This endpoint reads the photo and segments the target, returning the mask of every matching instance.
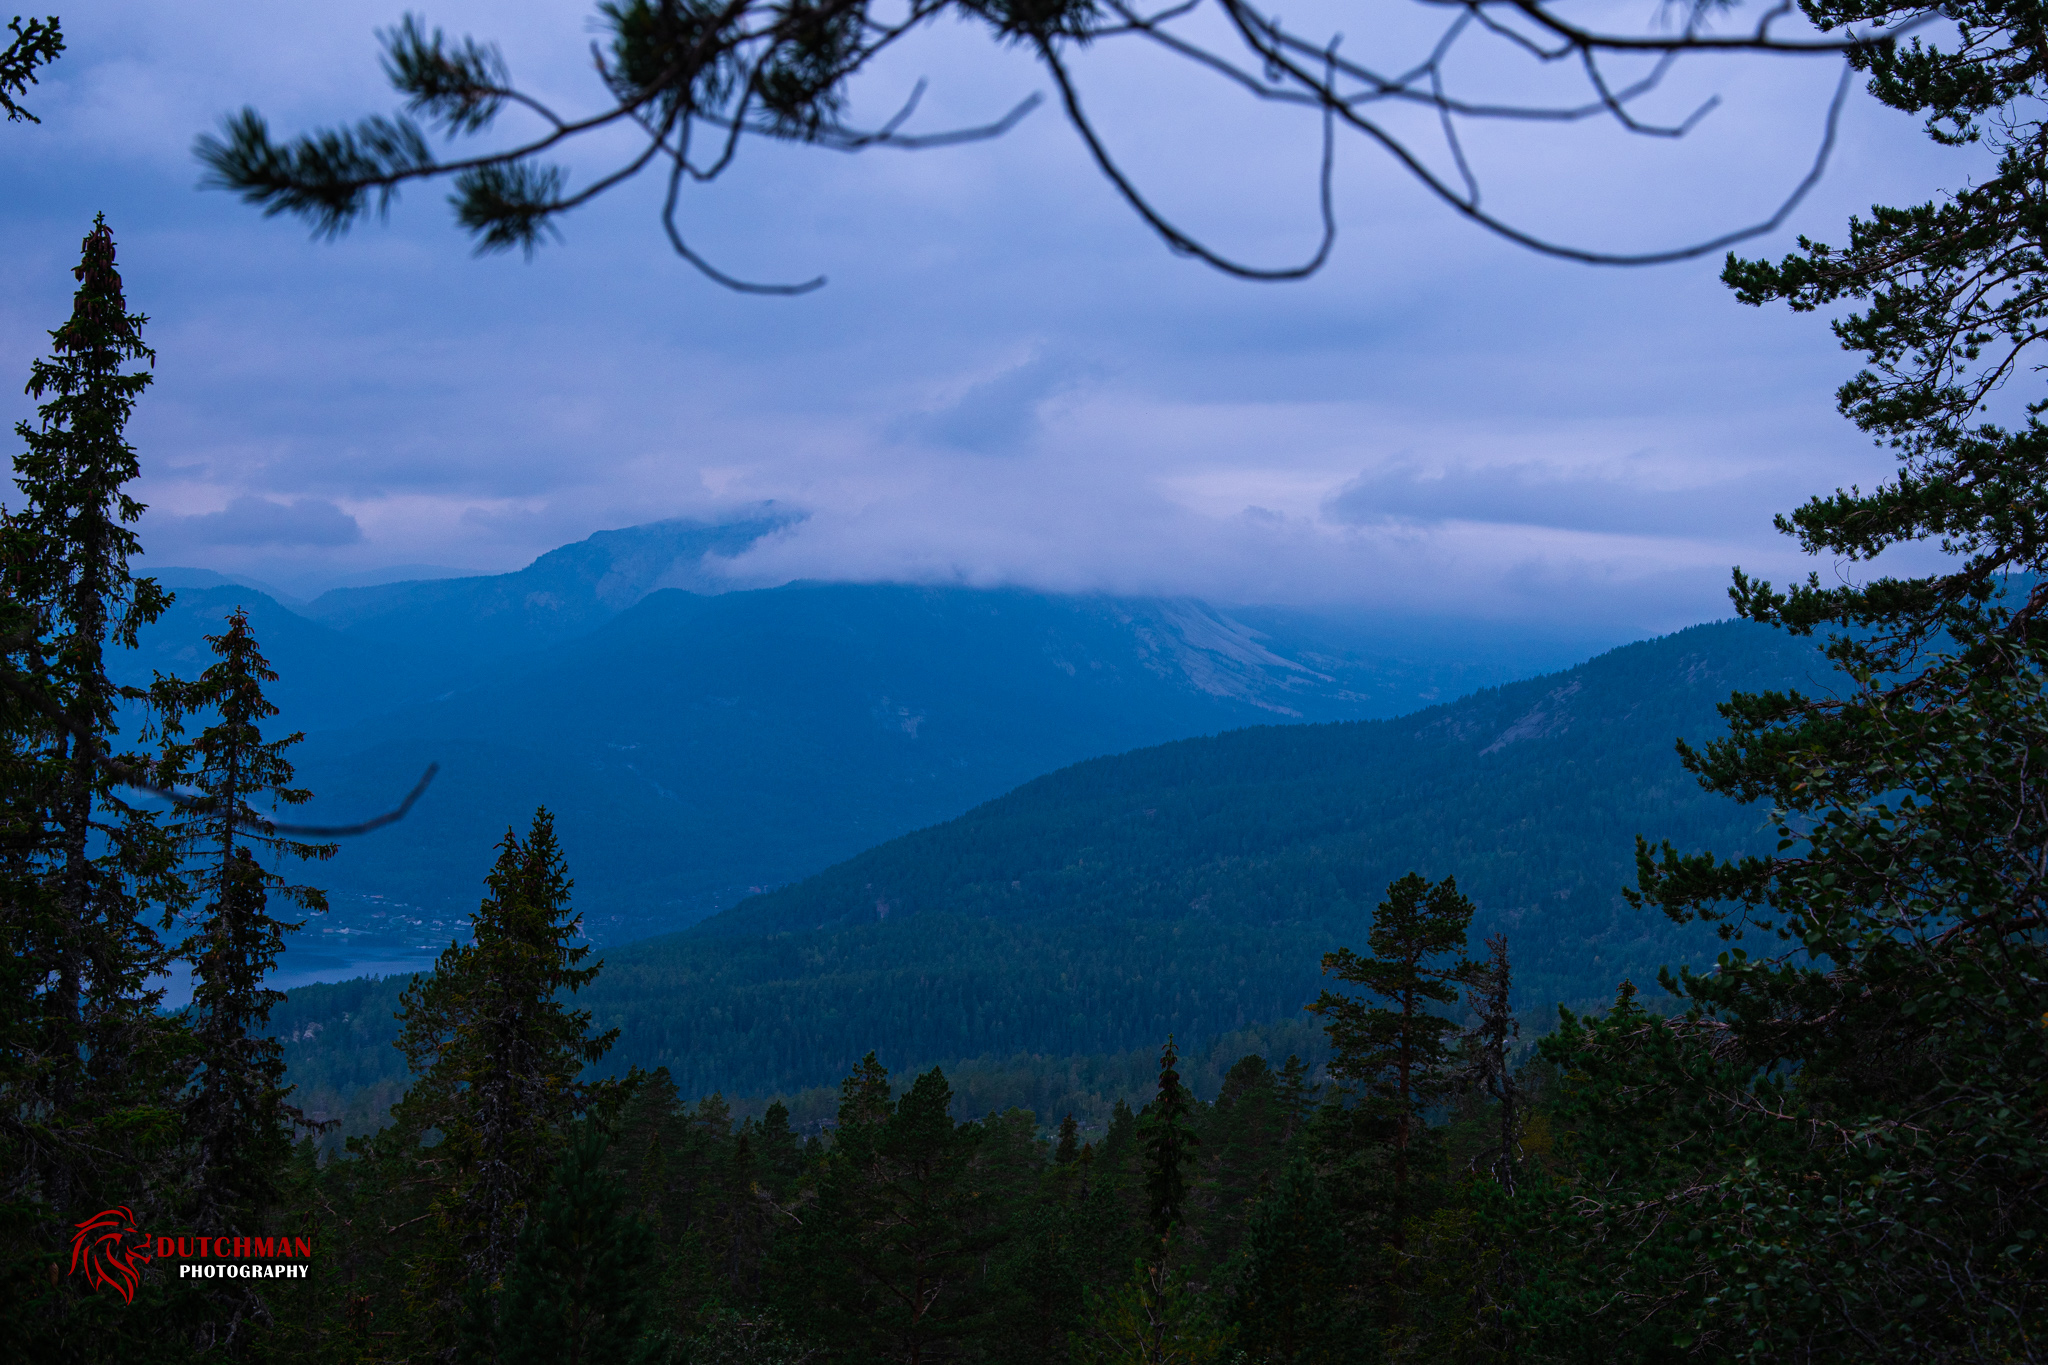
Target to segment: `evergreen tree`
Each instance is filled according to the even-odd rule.
[[[1073,1114],[1069,1112],[1063,1119],[1058,1131],[1054,1157],[1055,1163],[1061,1166],[1070,1166],[1078,1160],[1080,1150],[1079,1129]]]
[[[1837,394],[1842,413],[1898,454],[1892,479],[1815,498],[1777,522],[1808,551],[1851,563],[1921,541],[1943,551],[1930,573],[1809,580],[1784,592],[1737,572],[1732,595],[1742,615],[1801,633],[1827,630],[1840,675],[1819,693],[1737,694],[1725,707],[1727,738],[1682,756],[1710,791],[1771,805],[1780,840],[1770,855],[1731,859],[1639,843],[1638,901],[1679,919],[1716,921],[1730,944],[1712,971],[1665,977],[1683,1013],[1660,1020],[1626,993],[1606,1015],[1568,1022],[1544,1047],[1561,1071],[1565,1116],[1576,1131],[1579,1202],[1555,1218],[1545,1263],[1563,1269],[1548,1318],[1569,1339],[1574,1309],[1612,1303],[1642,1325],[1641,1351],[1671,1341],[1730,1359],[2015,1360],[2039,1354],[2037,1323],[2048,1304],[2047,1056],[2040,1043],[2048,990],[2040,765],[2048,756],[2048,517],[2041,496],[2048,440],[2039,393],[2001,394],[2031,367],[2048,277],[2039,228],[2048,205],[2048,131],[2038,114],[2048,80],[2042,4],[1946,6],[1952,34],[1872,48],[1856,57],[1881,102],[1919,116],[1936,142],[1989,148],[1993,171],[1954,194],[1853,219],[1842,247],[1806,240],[1780,263],[1730,259],[1724,277],[1744,303],[1844,309],[1832,327],[1866,365]],[[1818,0],[1806,12],[1822,26],[1891,21],[1909,10]]]
[[[497,1306],[495,1340],[497,1365],[631,1365],[654,1358],[664,1343],[651,1329],[648,1229],[629,1214],[625,1187],[604,1170],[605,1139],[596,1128],[586,1124],[566,1147],[543,1195],[517,1238]],[[488,1360],[481,1324],[489,1312],[485,1304],[472,1302],[468,1352],[473,1359]]]
[[[1466,1058],[1465,1081],[1494,1104],[1497,1139],[1486,1165],[1489,1172],[1510,1195],[1514,1190],[1522,1117],[1519,1089],[1511,1068],[1512,1051],[1520,1026],[1512,1010],[1512,973],[1505,933],[1486,938],[1488,957],[1484,963],[1476,964],[1469,979],[1468,1004],[1475,1022],[1462,1040]]]
[[[1310,1069],[1298,1056],[1290,1054],[1283,1064],[1276,1085],[1284,1116],[1283,1140],[1291,1141],[1304,1124],[1313,1110],[1320,1086],[1312,1082]]]
[[[222,633],[206,637],[218,659],[194,684],[160,679],[152,692],[168,715],[210,712],[214,718],[190,744],[169,744],[162,759],[163,783],[198,790],[180,834],[199,853],[190,882],[201,918],[182,951],[194,968],[191,1021],[200,1069],[184,1104],[183,1132],[196,1149],[194,1222],[235,1231],[256,1229],[248,1219],[274,1202],[275,1182],[305,1117],[289,1103],[281,1045],[264,1030],[272,1008],[286,997],[264,984],[283,950],[286,936],[304,923],[279,920],[269,910],[272,895],[306,911],[325,911],[325,897],[317,888],[289,884],[258,861],[258,852],[317,861],[333,856],[334,844],[309,844],[277,836],[249,804],[260,796],[283,806],[303,804],[311,793],[290,785],[294,773],[285,753],[302,735],[265,742],[259,725],[278,713],[262,690],[278,678],[262,655],[243,609],[235,610]]]
[[[1146,1208],[1149,1226],[1163,1244],[1171,1230],[1182,1222],[1189,1194],[1188,1176],[1195,1165],[1200,1142],[1192,1123],[1193,1098],[1182,1082],[1177,1069],[1178,1055],[1171,1035],[1161,1050],[1156,1096],[1141,1115],[1137,1127],[1138,1142],[1144,1154]]]
[[[157,979],[172,957],[151,921],[184,901],[169,842],[153,817],[120,799],[121,778],[149,770],[147,756],[115,753],[119,709],[143,695],[112,682],[107,650],[128,647],[169,601],[152,580],[133,576],[128,563],[139,547],[130,526],[145,509],[125,491],[140,469],[124,429],[151,374],[131,367],[154,359],[141,337],[145,319],[127,310],[111,232],[100,218],[84,240],[71,318],[52,334],[52,356],[33,365],[27,392],[39,401],[36,421],[17,424],[16,483],[26,501],[6,514],[0,553],[9,716],[5,900],[7,1059],[0,1063],[0,1130],[5,1132],[5,1203],[23,1214],[53,1254],[64,1220],[108,1182],[149,1189],[134,1196],[151,1212],[155,1182],[137,1164],[167,1157],[184,1043],[178,1020],[161,1012]]]
[[[1458,986],[1470,977],[1472,968],[1462,955],[1474,907],[1449,877],[1434,885],[1412,872],[1390,884],[1369,933],[1370,957],[1343,948],[1322,958],[1323,973],[1367,991],[1365,998],[1325,991],[1307,1008],[1325,1019],[1333,1050],[1330,1073],[1363,1089],[1368,1111],[1391,1125],[1397,1184],[1406,1189],[1409,1151],[1425,1110],[1448,1094],[1454,1085],[1452,1044],[1459,1028],[1439,1010],[1458,1001]]]
[[[7,27],[14,37],[0,51],[0,113],[4,113],[7,122],[25,121],[35,123],[40,121],[14,98],[24,94],[38,79],[36,68],[53,62],[65,47],[59,21],[54,15],[44,19],[29,18],[25,21],[16,15]]]
[[[1354,1358],[1361,1336],[1349,1318],[1343,1292],[1345,1268],[1350,1259],[1334,1205],[1309,1163],[1299,1156],[1290,1162],[1272,1192],[1256,1205],[1246,1228],[1243,1244],[1228,1270],[1229,1299],[1238,1342],[1251,1359],[1273,1365],[1331,1365]]]
[[[524,839],[508,829],[473,925],[473,941],[444,949],[432,974],[418,979],[402,998],[399,1043],[417,1078],[375,1146],[406,1172],[398,1179],[430,1191],[438,1240],[417,1262],[412,1292],[422,1308],[446,1325],[465,1287],[488,1289],[499,1281],[529,1211],[553,1169],[569,1123],[596,1106],[617,1102],[619,1083],[578,1081],[579,1072],[605,1055],[617,1031],[592,1035],[590,1011],[572,1009],[563,998],[594,980],[602,964],[583,965],[591,947],[576,944],[581,924],[568,904],[571,885],[548,811],[541,809]]]
[[[982,1269],[1002,1241],[976,1163],[985,1132],[977,1125],[956,1125],[948,1113],[952,1091],[937,1068],[918,1077],[898,1102],[889,1105],[887,1073],[870,1053],[846,1080],[832,1147],[819,1178],[817,1198],[784,1251],[781,1277],[794,1290],[793,1312],[822,1339],[845,1343],[855,1357],[921,1364],[953,1356],[986,1325],[990,1304]]]

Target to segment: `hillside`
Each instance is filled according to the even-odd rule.
[[[1509,932],[1525,1010],[1604,1001],[1624,975],[1647,985],[1659,964],[1709,955],[1712,936],[1633,913],[1621,900],[1637,832],[1728,852],[1756,845],[1764,813],[1702,794],[1675,761],[1673,739],[1711,737],[1717,704],[1733,689],[1826,686],[1825,665],[1809,642],[1726,622],[1613,651],[1564,673],[1496,688],[1398,720],[1246,729],[1081,763],[1031,782],[954,820],[886,843],[782,890],[751,898],[684,933],[606,950],[606,970],[586,995],[601,1026],[623,1029],[614,1063],[668,1066],[685,1093],[761,1094],[829,1084],[871,1047],[895,1064],[1116,1053],[1155,1044],[1169,1031],[1191,1041],[1292,1018],[1317,989],[1320,953],[1362,939],[1385,882],[1408,870],[1455,876],[1481,907],[1475,930]],[[398,984],[303,989],[280,1016],[287,1033],[346,1014],[358,1048],[301,1042],[287,1049],[297,1076],[334,1094],[392,1073],[377,1046]]]
[[[604,533],[549,553],[518,573],[336,590],[296,612],[250,588],[194,571],[169,612],[123,661],[128,681],[205,667],[203,636],[237,605],[246,606],[277,673],[278,727],[310,732],[294,761],[316,799],[306,816],[341,823],[384,808],[433,761],[442,775],[406,822],[346,847],[320,871],[336,909],[295,947],[292,970],[330,970],[367,957],[398,962],[457,931],[502,832],[544,803],[558,813],[591,933],[610,943],[677,929],[758,889],[798,879],[909,830],[946,820],[1031,778],[1084,758],[1270,720],[1311,721],[1393,714],[1522,673],[1543,644],[1405,635],[1390,647],[1344,623],[1267,610],[1258,629],[1198,601],[1043,595],[1020,590],[798,583],[768,590],[722,591],[710,563],[784,524],[768,513],[730,524],[668,522]],[[315,943],[348,948],[312,965]]]

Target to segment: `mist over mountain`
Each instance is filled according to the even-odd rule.
[[[344,822],[387,807],[434,761],[442,774],[408,820],[345,847],[320,873],[338,908],[318,931],[408,937],[431,949],[475,902],[496,841],[543,803],[557,813],[590,933],[606,943],[676,929],[758,890],[797,879],[910,830],[949,819],[1036,776],[1082,759],[1253,724],[1391,716],[1549,665],[1577,642],[1365,623],[1276,610],[1224,611],[1194,600],[1055,596],[1018,589],[815,583],[732,591],[709,560],[735,553],[791,521],[772,507],[731,523],[666,522],[597,534],[514,573],[331,590],[297,609],[206,572],[162,571],[179,599],[126,662],[137,681],[154,669],[193,675],[210,660],[202,638],[240,604],[278,672],[279,725],[308,732],[296,756],[300,779],[318,795],[304,818]]]

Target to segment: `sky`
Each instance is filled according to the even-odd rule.
[[[654,182],[633,183],[565,222],[564,240],[535,254],[476,258],[432,187],[334,242],[200,187],[193,138],[250,104],[281,134],[394,108],[372,34],[401,15],[384,4],[98,3],[60,9],[71,47],[28,100],[42,124],[0,126],[0,369],[22,377],[68,309],[71,265],[94,212],[114,227],[131,305],[149,315],[157,378],[129,429],[142,456],[147,562],[252,575],[299,593],[394,574],[507,571],[594,531],[678,516],[727,517],[772,501],[799,519],[721,569],[739,587],[806,578],[1007,584],[1652,632],[1724,615],[1732,564],[1775,578],[1855,568],[1802,560],[1769,519],[1815,493],[1883,478],[1891,461],[1833,412],[1833,389],[1855,369],[1820,318],[1737,306],[1710,259],[1637,270],[1592,267],[1533,255],[1460,220],[1363,139],[1338,139],[1335,255],[1307,282],[1246,284],[1171,253],[1123,206],[1051,103],[999,141],[914,153],[750,144],[726,179],[687,196],[683,216],[696,246],[734,274],[830,282],[800,299],[734,295],[667,251]],[[1712,95],[1721,102],[1684,140],[1628,138],[1609,126],[1482,128],[1470,146],[1492,208],[1526,226],[1596,249],[1665,248],[1765,218],[1810,160],[1837,71],[1830,61],[1773,57],[1684,67],[1647,112],[1675,120]],[[1106,43],[1077,63],[1090,112],[1161,206],[1219,248],[1261,263],[1290,263],[1314,249],[1317,124],[1248,102],[1180,59]],[[948,19],[880,63],[853,89],[852,117],[878,123],[924,78],[914,130],[985,122],[1051,82],[1026,56]],[[1757,254],[1782,254],[1800,232],[1839,241],[1848,213],[1960,183],[1974,167],[1857,91],[1826,180]],[[587,6],[462,2],[428,11],[429,22],[498,41],[520,83],[573,112],[600,108]],[[1345,53],[1394,65],[1425,41],[1411,5],[1288,7],[1289,24],[1318,34],[1351,25]],[[1575,92],[1570,72],[1529,70],[1481,51],[1449,69],[1460,88],[1485,97]],[[615,140],[567,159],[587,176],[627,150]],[[1640,27],[1655,7],[1597,3],[1586,12]],[[33,411],[10,383],[4,417]]]

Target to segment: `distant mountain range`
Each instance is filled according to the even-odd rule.
[[[870,1048],[893,1068],[969,1062],[1031,1074],[1043,1104],[1061,1104],[1068,1059],[1120,1055],[1175,1034],[1190,1045],[1295,1021],[1320,986],[1319,957],[1340,945],[1361,946],[1387,882],[1405,872],[1455,877],[1480,908],[1473,934],[1508,932],[1521,1007],[1539,1029],[1558,1003],[1598,1006],[1624,977],[1652,992],[1660,964],[1708,960],[1720,944],[1712,931],[1627,908],[1636,834],[1729,854],[1769,845],[1768,812],[1704,794],[1679,765],[1672,742],[1719,734],[1717,706],[1733,690],[1829,690],[1834,676],[1812,641],[1745,624],[1720,623],[1615,650],[1562,673],[1493,688],[1395,720],[1248,728],[1085,761],[1039,778],[947,822],[897,838],[776,891],[752,897],[680,934],[605,949],[603,973],[581,999],[622,1035],[610,1063],[668,1067],[685,1094],[763,1095],[829,1085]],[[341,1113],[352,1095],[396,1093],[390,1015],[401,981],[301,988],[278,1015],[294,1077]]]
[[[1312,722],[1393,715],[1556,663],[1573,642],[1411,629],[1402,634],[1284,611],[1225,612],[1192,600],[1054,596],[1009,589],[808,583],[732,592],[706,558],[732,556],[791,520],[772,508],[723,524],[673,521],[597,534],[508,574],[335,589],[296,609],[206,571],[158,570],[178,601],[125,662],[138,680],[154,669],[191,674],[210,661],[201,638],[244,605],[277,672],[281,725],[310,733],[297,758],[301,780],[319,795],[306,818],[348,820],[388,806],[432,760],[443,770],[407,821],[346,847],[319,875],[338,894],[326,931],[375,932],[416,919],[422,941],[435,942],[476,899],[496,841],[543,803],[556,811],[591,934],[607,943],[677,929],[756,891],[807,876],[877,843],[950,818],[1031,778],[1088,757],[1270,721]]]

